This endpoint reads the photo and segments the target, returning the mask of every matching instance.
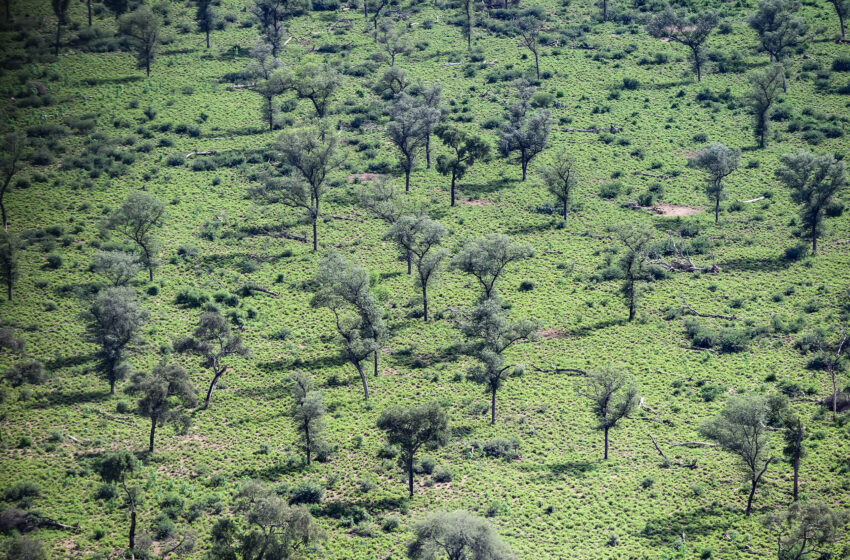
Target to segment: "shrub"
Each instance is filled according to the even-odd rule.
[[[35,483],[27,481],[22,481],[14,484],[3,493],[4,500],[18,502],[38,497],[41,493],[41,488]]]
[[[53,270],[59,269],[63,264],[63,257],[59,254],[53,254],[47,255],[46,260],[46,267]]]
[[[530,291],[534,289],[535,285],[533,281],[525,280],[521,282],[519,286],[519,290],[524,292],[526,291]]]
[[[26,384],[40,384],[46,381],[43,364],[39,361],[35,360],[29,360],[16,363],[9,367],[3,374],[3,375],[12,387],[17,387]]]
[[[832,70],[836,72],[850,72],[850,56],[841,56],[833,60],[832,65]]]
[[[381,526],[383,531],[388,532],[393,532],[397,530],[401,527],[401,518],[397,515],[392,515],[392,514],[385,517],[382,522]]]
[[[452,481],[453,477],[453,472],[448,468],[440,467],[435,469],[433,476],[433,481],[440,483],[447,483]]]
[[[294,504],[316,504],[321,502],[324,496],[324,488],[317,484],[307,481],[298,484],[292,491],[290,502]]]
[[[520,446],[520,442],[516,437],[509,438],[511,439],[498,437],[476,446],[481,449],[485,456],[506,459],[516,459],[519,455],[518,450]]]
[[[209,296],[201,290],[193,287],[182,288],[178,293],[175,299],[175,304],[193,308],[198,308],[209,301]]]
[[[599,192],[599,197],[606,199],[613,199],[620,195],[623,187],[619,181],[615,181],[606,183],[601,186]]]

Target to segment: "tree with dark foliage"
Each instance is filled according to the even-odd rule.
[[[139,395],[137,406],[138,413],[150,419],[151,423],[149,438],[149,452],[153,454],[156,426],[170,422],[187,426],[189,418],[186,414],[187,409],[195,406],[197,401],[197,392],[186,371],[180,365],[160,363],[149,372],[138,372],[132,376],[127,392]]]

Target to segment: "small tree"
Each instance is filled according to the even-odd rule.
[[[405,191],[408,192],[410,187],[410,174],[415,166],[420,151],[424,146],[426,139],[425,133],[427,128],[432,128],[439,119],[439,110],[418,103],[408,96],[402,95],[391,108],[392,117],[387,126],[387,136],[400,153],[400,165],[405,174]]]
[[[364,208],[376,218],[390,225],[394,224],[404,213],[405,205],[392,182],[383,177],[379,177],[373,181],[369,182],[359,194],[360,205]]]
[[[12,181],[20,169],[20,165],[23,157],[23,151],[26,141],[26,137],[18,133],[9,133],[3,138],[2,151],[0,157],[0,213],[2,217],[3,230],[8,230],[8,223],[7,212],[4,199],[7,192],[11,191],[11,185]]]
[[[586,378],[577,388],[578,394],[591,400],[592,411],[598,421],[597,429],[604,431],[604,460],[608,460],[609,442],[609,430],[615,427],[620,420],[627,418],[637,408],[639,399],[638,391],[625,371],[610,366],[589,373]]]
[[[148,312],[139,304],[135,291],[128,287],[112,287],[101,291],[94,300],[88,312],[84,316],[88,321],[88,332],[90,340],[98,346],[96,353],[98,360],[97,371],[105,377],[110,386],[110,394],[114,394],[116,382],[126,377],[131,367],[124,360],[124,353],[128,346],[138,338],[138,331],[147,322]]]
[[[6,286],[6,292],[7,300],[11,302],[13,295],[13,287],[18,278],[19,272],[19,268],[17,252],[20,246],[20,242],[18,238],[10,234],[5,230],[0,233],[0,278]]]
[[[270,47],[273,58],[277,58],[283,39],[287,32],[284,23],[285,18],[292,12],[293,6],[296,2],[289,0],[256,0],[247,8],[257,19],[258,26],[263,39]]]
[[[737,169],[740,161],[740,150],[733,150],[718,141],[704,147],[699,150],[693,160],[696,166],[705,170],[710,178],[704,190],[710,201],[714,202],[715,210],[715,223],[719,222],[720,201],[727,199],[727,195],[723,180]]]
[[[844,162],[836,160],[832,155],[816,155],[807,151],[782,155],[781,160],[782,165],[776,172],[777,177],[791,192],[791,200],[800,205],[801,228],[811,240],[813,254],[817,254],[817,239],[823,232],[823,220],[836,196],[847,185],[847,176]]]
[[[529,246],[513,243],[508,236],[503,234],[491,233],[477,240],[468,242],[454,259],[451,265],[456,269],[471,275],[476,278],[483,290],[482,300],[488,300],[496,294],[496,282],[509,264],[532,256],[533,252]]]
[[[508,120],[503,124],[500,133],[501,140],[500,151],[504,157],[508,157],[512,152],[519,152],[522,174],[522,182],[526,179],[528,163],[548,146],[548,138],[550,130],[550,112],[545,110],[529,115],[528,112],[531,90],[521,85],[520,94],[520,100],[509,108]]]
[[[278,107],[274,104],[275,99],[289,89],[292,83],[290,75],[281,68],[280,60],[272,56],[271,46],[266,43],[258,42],[254,46],[251,52],[252,62],[248,65],[247,74],[253,78],[254,84],[252,89],[262,97],[263,102],[261,112],[263,119],[268,122],[269,131],[274,130],[276,118],[278,114]]]
[[[128,38],[135,47],[138,68],[144,68],[148,77],[150,76],[150,68],[155,56],[159,42],[160,20],[147,5],[142,5],[131,13],[123,15],[119,21],[119,32]]]
[[[103,276],[113,287],[126,286],[140,271],[142,267],[135,255],[119,250],[105,251],[101,250],[94,254],[92,262],[92,269]]]
[[[390,67],[385,70],[373,86],[373,90],[376,94],[380,95],[385,99],[391,99],[400,95],[410,85],[406,70],[399,67]]]
[[[213,391],[217,383],[230,366],[222,361],[232,355],[245,356],[249,355],[249,350],[243,343],[241,335],[233,331],[223,316],[218,311],[209,311],[200,314],[198,326],[191,336],[177,340],[174,344],[174,349],[178,352],[195,354],[201,358],[203,367],[211,369],[213,376],[204,400],[203,408],[208,409]]]
[[[809,39],[808,32],[809,26],[804,18],[797,16],[801,4],[796,0],[761,0],[757,11],[749,16],[748,21],[750,27],[756,31],[759,36],[761,50],[768,53],[771,62],[783,62],[787,56],[789,51],[802,46]],[[783,73],[783,91],[787,90],[785,77]]]
[[[141,261],[149,273],[149,280],[153,282],[153,271],[159,265],[155,258],[158,244],[152,233],[156,228],[161,227],[166,207],[158,200],[145,192],[133,191],[123,204],[109,215],[103,224],[106,230],[115,232],[136,244],[141,252]]]
[[[521,364],[511,365],[505,363],[504,353],[519,342],[537,340],[537,325],[535,321],[527,320],[511,322],[498,299],[493,297],[483,301],[470,313],[469,317],[461,326],[462,331],[469,341],[464,350],[466,354],[474,357],[480,362],[470,370],[469,376],[471,380],[484,386],[486,391],[490,394],[491,406],[491,425],[496,423],[496,393],[511,375],[519,375],[525,370]]]
[[[451,125],[445,124],[438,127],[435,132],[442,142],[452,151],[451,155],[440,155],[437,159],[437,171],[441,174],[451,176],[450,196],[451,200],[451,206],[455,206],[455,193],[456,181],[462,179],[470,167],[480,160],[486,159],[489,154],[490,147],[481,137],[469,134]]]
[[[99,462],[96,469],[104,482],[119,485],[124,492],[130,514],[129,541],[128,548],[133,552],[136,545],[135,537],[137,520],[137,511],[136,511],[139,489],[134,486],[128,486],[128,481],[141,470],[139,463],[135,456],[128,451],[120,451],[106,454]]]
[[[150,372],[138,372],[133,375],[127,392],[131,394],[138,394],[137,410],[139,414],[151,420],[148,451],[153,454],[156,426],[170,422],[187,427],[189,418],[186,414],[186,409],[196,406],[197,400],[197,392],[186,371],[180,365],[160,363]]]
[[[754,134],[760,148],[764,149],[769,128],[769,122],[772,111],[772,107],[779,93],[779,88],[784,78],[784,67],[779,64],[774,64],[762,71],[756,71],[748,75],[751,86],[749,98],[749,103],[754,119]]]
[[[61,33],[62,26],[67,24],[68,20],[68,11],[70,3],[70,0],[51,0],[51,5],[53,12],[57,19],[57,23],[55,43],[55,55],[58,56],[59,52]]]
[[[307,466],[311,465],[311,455],[321,448],[323,429],[323,418],[326,413],[322,393],[316,390],[312,379],[306,373],[297,373],[292,380],[292,387],[293,399],[292,416],[295,427],[301,438],[305,453]]]
[[[715,441],[725,450],[738,456],[751,486],[745,512],[747,516],[751,513],[753,499],[758,485],[769,466],[774,460],[769,447],[771,433],[767,425],[770,403],[766,397],[759,395],[737,395],[730,398],[718,415],[701,426],[700,431],[703,435]]]
[[[794,502],[785,511],[766,517],[765,524],[777,533],[777,560],[803,560],[832,557],[831,549],[841,541],[848,518],[847,512],[833,511],[825,504],[818,502],[804,503]]]
[[[446,413],[437,402],[431,402],[410,408],[393,407],[383,411],[377,421],[377,427],[386,433],[387,440],[390,445],[398,445],[401,449],[401,459],[404,464],[408,479],[409,496],[413,498],[414,490],[413,480],[414,470],[414,459],[416,454],[422,446],[426,445],[434,447],[444,445],[448,437],[448,417]]]
[[[441,558],[456,560],[513,560],[514,556],[507,545],[502,540],[491,524],[487,521],[464,511],[434,512],[413,527],[414,539],[408,546],[407,555],[411,560],[430,560]]]
[[[403,216],[391,226],[386,236],[397,244],[411,259],[416,266],[417,274],[417,284],[421,291],[423,299],[423,320],[428,322],[428,287],[444,261],[448,256],[448,252],[438,247],[447,230],[441,223],[432,220],[426,215],[414,216]]]
[[[652,233],[644,224],[626,223],[615,226],[614,231],[617,238],[624,247],[625,252],[618,262],[618,267],[623,279],[621,291],[629,309],[629,321],[633,320],[635,316],[640,282],[648,281],[661,274],[661,272],[648,264],[648,253],[652,239]]]
[[[196,17],[198,24],[198,30],[205,35],[205,41],[206,49],[210,49],[210,37],[211,33],[216,27],[219,24],[220,20],[213,4],[213,0],[198,0],[196,12]]]
[[[392,68],[397,56],[402,55],[409,55],[411,51],[411,46],[404,30],[400,30],[389,23],[385,23],[381,27],[377,35],[377,40],[382,46],[390,60]]]
[[[675,11],[668,5],[665,10],[651,18],[647,25],[647,30],[650,36],[657,38],[665,38],[683,45],[690,49],[692,62],[699,81],[701,80],[701,72],[703,59],[702,48],[712,31],[717,27],[719,20],[717,13],[713,11],[691,14],[685,11]]]
[[[520,44],[529,50],[533,55],[535,60],[536,78],[540,80],[539,58],[540,38],[540,31],[542,27],[542,22],[538,17],[530,16],[526,16],[515,21],[515,28],[520,38]]]
[[[543,168],[541,174],[547,186],[548,192],[555,196],[562,207],[562,216],[566,221],[571,201],[578,182],[575,160],[570,156],[564,153],[560,153],[556,159],[555,162]]]
[[[795,503],[798,499],[799,487],[799,474],[801,461],[806,455],[806,449],[804,445],[805,440],[808,436],[801,418],[792,410],[788,409],[783,415],[782,421],[784,429],[783,436],[785,443],[783,450],[783,454],[786,460],[792,468],[793,472],[793,477],[792,498]]]
[[[333,68],[327,65],[308,64],[297,67],[292,85],[300,99],[309,99],[313,105],[317,116],[320,119],[325,117],[332,96],[341,83],[341,79],[338,72]]]
[[[840,24],[840,36],[842,41],[845,40],[845,20],[850,14],[850,0],[830,0],[830,2],[834,8]]]

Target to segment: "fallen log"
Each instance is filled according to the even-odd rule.
[[[211,150],[207,151],[196,151],[186,154],[185,159],[187,159],[191,157],[200,156],[214,155],[218,152],[215,150]]]
[[[669,179],[672,177],[661,174],[654,174],[643,172],[634,172],[634,175],[662,179]]]
[[[710,447],[715,447],[719,445],[718,443],[710,442],[688,441],[690,442],[685,442],[673,444],[670,444],[670,447],[685,447],[689,448]]]
[[[757,202],[765,199],[766,198],[765,196],[761,196],[754,199],[742,201],[743,203],[747,204]]]
[[[623,128],[614,125],[610,125],[609,127],[600,129],[596,128],[589,129],[575,128],[564,128],[563,131],[566,132],[576,132],[593,133],[597,134],[601,132],[605,132],[614,133],[620,132]]]
[[[250,291],[256,291],[277,297],[281,297],[281,294],[272,291],[267,289],[260,286],[246,285],[245,288]]]
[[[706,313],[702,313],[697,311],[687,303],[687,301],[682,297],[682,301],[683,303],[682,308],[684,313],[700,317],[707,318],[711,318],[722,319],[732,321],[738,320],[737,316],[733,315],[727,315]]]
[[[697,468],[696,460],[689,463],[685,463],[677,461],[673,461],[668,458],[663,452],[654,437],[650,433],[649,436],[655,448],[663,459],[669,464],[680,466],[686,468],[693,469]]]
[[[251,88],[256,86],[256,83],[252,83],[248,84],[234,84],[227,86],[226,90],[229,91],[233,91],[241,89]]]

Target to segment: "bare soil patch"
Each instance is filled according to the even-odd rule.
[[[485,206],[492,205],[494,202],[484,199],[476,199],[474,200],[465,200],[461,202],[462,204],[476,206]]]
[[[649,208],[648,211],[667,217],[677,217],[693,215],[702,212],[703,209],[684,206],[680,206],[664,203],[660,203]]]
[[[373,181],[383,176],[382,175],[371,173],[361,173],[359,174],[353,174],[348,176],[347,179],[349,182],[353,182],[358,179],[362,182],[366,182]]]

